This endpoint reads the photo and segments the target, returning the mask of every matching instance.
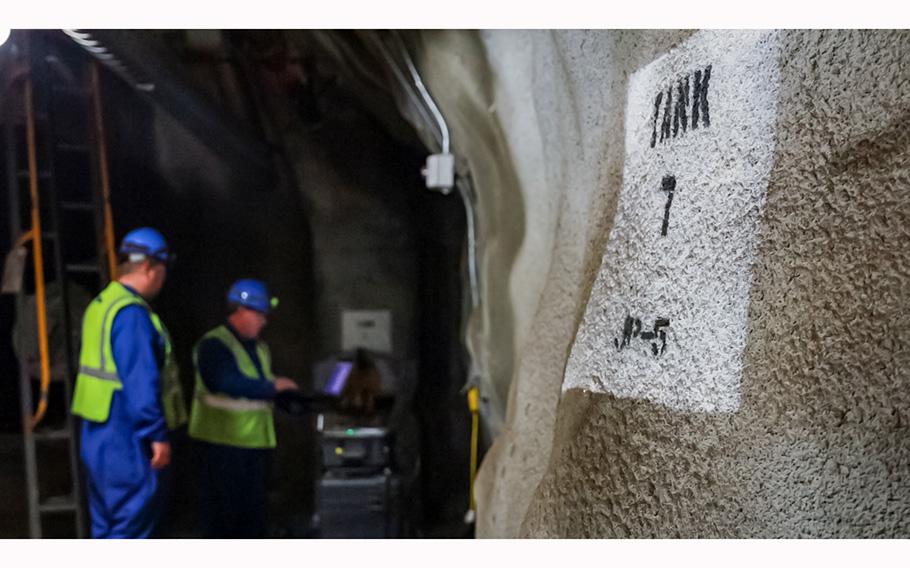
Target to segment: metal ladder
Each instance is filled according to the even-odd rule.
[[[23,114],[4,124],[12,240],[21,246],[30,241],[41,361],[40,399],[36,410],[28,364],[20,364],[20,385],[30,537],[41,539],[48,515],[69,515],[73,520],[74,536],[81,539],[85,533],[85,509],[82,495],[75,421],[69,410],[78,356],[79,321],[70,321],[70,286],[77,282],[94,295],[113,277],[115,266],[98,64],[78,50],[72,49],[59,32],[29,31],[22,42],[27,70],[14,88],[22,88]],[[51,376],[46,310],[45,279],[59,284],[64,335],[62,372],[53,378],[62,382],[62,397],[49,397]],[[42,447],[65,444],[68,455],[69,491],[59,495],[46,495],[41,482],[50,464],[42,463]],[[58,424],[43,424],[48,409],[57,409]],[[25,309],[25,286],[19,287],[17,309]],[[24,221],[28,222],[29,230],[23,233]],[[50,249],[47,261],[44,251]]]

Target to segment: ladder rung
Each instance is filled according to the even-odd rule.
[[[68,428],[64,427],[57,429],[46,429],[39,431],[35,431],[33,435],[36,440],[41,441],[68,440],[71,436],[71,432]]]
[[[38,508],[41,513],[71,512],[75,512],[77,507],[75,501],[71,495],[64,495],[49,498],[39,504]]]
[[[24,116],[20,114],[15,114],[11,119],[11,123],[15,126],[26,126],[26,120]],[[47,113],[41,112],[37,112],[33,115],[36,121],[45,121],[48,117]]]
[[[60,86],[56,85],[52,87],[54,92],[76,97],[86,97],[90,95],[89,91],[83,88],[78,87]]]
[[[57,143],[56,148],[61,151],[76,153],[86,153],[90,152],[91,148],[87,145],[83,144],[63,143]]]
[[[100,273],[99,266],[95,263],[70,263],[65,265],[65,269],[67,272],[80,273]]]
[[[66,201],[60,203],[62,208],[66,210],[81,211],[94,211],[95,207],[94,203],[90,202]]]
[[[20,179],[29,179],[30,175],[29,170],[20,170],[16,173]],[[48,179],[51,177],[51,173],[45,170],[43,170],[38,172],[39,179]]]

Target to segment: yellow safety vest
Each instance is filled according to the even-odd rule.
[[[78,372],[73,398],[72,413],[92,422],[104,423],[108,420],[114,392],[122,390],[123,386],[113,355],[111,337],[114,319],[120,310],[131,305],[139,305],[147,310],[154,326],[163,339],[165,347],[164,364],[160,372],[161,401],[168,428],[173,430],[187,423],[187,411],[179,379],[179,372],[173,352],[170,336],[162,321],[144,300],[116,281],[112,281],[89,305],[83,318],[82,339]]]
[[[265,378],[261,377],[253,361],[241,343],[227,327],[222,325],[205,334],[194,349],[193,358],[196,371],[195,388],[188,433],[192,438],[207,442],[246,448],[275,448],[276,440],[271,402],[230,397],[222,393],[212,393],[207,389],[199,371],[198,362],[198,350],[201,343],[210,338],[218,339],[230,350],[241,373],[250,380],[264,380],[273,381],[270,352],[264,342],[257,342],[256,350]]]

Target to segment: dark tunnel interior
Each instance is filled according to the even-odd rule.
[[[463,518],[468,505],[470,421],[462,390],[467,370],[461,339],[464,296],[465,212],[459,197],[427,191],[420,171],[428,152],[411,125],[397,112],[390,92],[356,87],[342,63],[330,57],[308,31],[184,30],[108,32],[111,39],[157,54],[171,83],[157,83],[152,97],[104,65],[99,68],[114,227],[117,241],[132,228],[151,225],[165,234],[178,257],[155,307],[172,334],[186,398],[193,393],[192,347],[199,338],[226,317],[225,292],[232,281],[246,276],[264,279],[281,302],[265,331],[278,373],[294,378],[305,391],[319,390],[316,365],[345,351],[344,313],[358,311],[388,313],[388,356],[402,369],[393,387],[395,399],[389,418],[395,430],[395,465],[404,495],[400,536],[462,537],[471,534]],[[274,456],[269,494],[272,536],[313,537],[321,456],[315,415],[290,416],[275,412],[279,444]],[[91,55],[59,30],[16,32],[0,54],[4,129],[3,152],[16,154],[21,162],[0,161],[0,179],[11,180],[23,169],[23,137],[14,120],[22,103],[12,86],[17,61],[27,49],[56,61],[48,67],[46,85],[67,84],[66,70],[92,66]],[[15,295],[1,294],[0,303],[0,425],[3,442],[0,458],[0,482],[23,486],[19,384],[17,359],[17,313]],[[197,537],[197,455],[185,432],[178,432],[165,536]],[[57,100],[52,111],[54,136],[59,140],[91,128],[77,100]],[[0,504],[0,537],[26,537],[26,499],[11,496]],[[89,257],[97,239],[90,217],[57,226],[66,246]],[[12,249],[14,225],[28,225],[26,203],[16,210],[3,205],[0,250]],[[87,182],[90,175],[58,158],[54,163],[58,193]],[[74,277],[69,284],[70,303],[84,307],[98,285]],[[182,96],[232,128],[233,142],[203,120],[193,105],[179,106]],[[48,422],[64,416],[64,393],[55,382]],[[261,160],[245,159],[238,150],[244,143],[261,150]],[[26,295],[34,291],[30,257],[24,280]],[[68,526],[62,520],[56,536],[68,536]],[[42,482],[58,483],[50,471]]]

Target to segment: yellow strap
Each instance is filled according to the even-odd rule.
[[[479,389],[475,386],[469,389],[467,395],[469,409],[472,415],[471,447],[470,454],[470,473],[469,496],[469,507],[472,512],[476,509],[476,504],[474,496],[474,487],[477,468],[478,452],[479,422]]]
[[[27,147],[31,204],[31,229],[33,245],[33,260],[35,276],[35,289],[39,347],[41,364],[40,391],[39,405],[30,421],[30,426],[33,430],[42,420],[47,410],[50,379],[50,364],[47,323],[42,236],[38,182],[32,79],[29,75],[25,84],[25,99],[27,130]]]

